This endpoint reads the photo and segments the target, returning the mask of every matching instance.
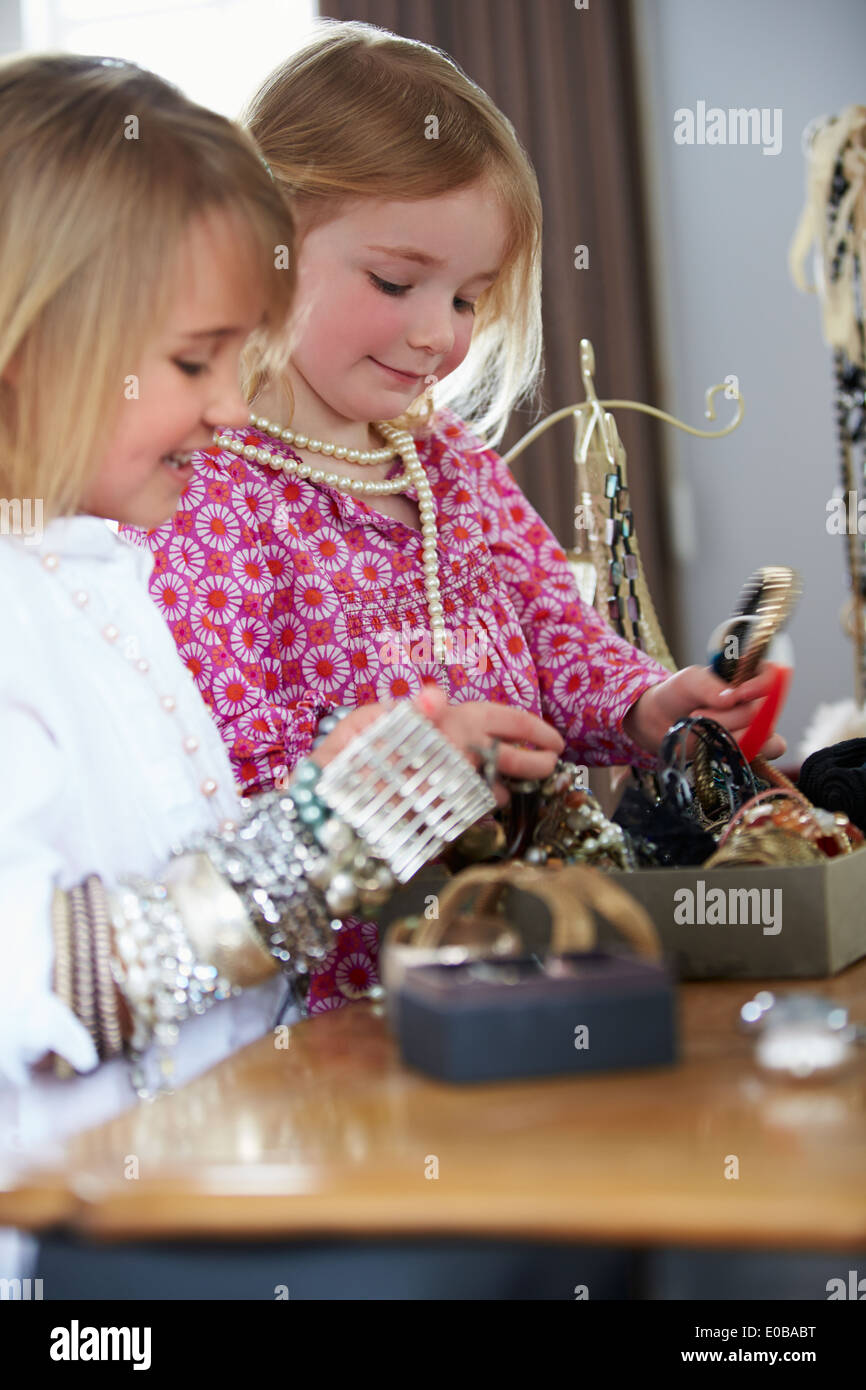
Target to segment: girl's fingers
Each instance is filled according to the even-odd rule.
[[[412,703],[422,714],[436,724],[443,713],[448,707],[448,697],[434,682],[426,682]]]
[[[779,757],[787,751],[787,743],[783,737],[774,733],[760,751],[761,756],[768,759],[774,759]]]
[[[696,717],[704,717],[715,721],[732,733],[742,732],[749,727],[757,715],[762,703],[758,699],[751,702],[742,704],[729,709],[702,709],[694,712]]]
[[[513,743],[524,742],[533,744],[542,749],[549,749],[558,754],[565,748],[565,741],[555,729],[540,718],[526,711],[514,709],[506,706],[489,703],[484,728],[489,738],[495,737]]]
[[[557,758],[556,751],[529,751],[517,748],[509,744],[502,744],[497,759],[497,772],[502,775],[519,779],[540,780],[549,776],[553,772]]]
[[[767,693],[773,678],[773,671],[769,668],[759,670],[758,674],[738,686],[729,686],[725,688],[730,691],[729,700],[732,706],[760,698]]]

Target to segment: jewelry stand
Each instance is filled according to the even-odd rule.
[[[707,439],[724,437],[739,427],[745,411],[742,396],[736,392],[737,413],[731,424],[716,430],[704,430],[689,425],[652,406],[628,400],[599,400],[594,386],[595,356],[590,341],[580,340],[580,367],[586,400],[552,413],[523,436],[503,458],[509,466],[544,431],[567,416],[573,416],[575,481],[574,546],[566,553],[582,597],[626,640],[674,672],[677,668],[663,635],[647,586],[629,494],[626,456],[611,409],[629,409],[648,414],[694,436]],[[606,779],[602,769],[592,769],[593,790],[608,815],[612,814],[621,782],[631,769],[611,768]],[[732,390],[722,383],[707,390],[705,416],[712,421],[716,418],[714,402],[718,393]]]

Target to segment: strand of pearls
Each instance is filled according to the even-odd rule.
[[[114,622],[105,622],[100,625],[100,633],[104,641],[116,651],[121,652],[135,669],[147,680],[159,700],[161,709],[171,718],[175,715],[178,702],[174,694],[159,691],[152,674],[150,663],[140,650],[138,639],[132,634],[124,635]],[[93,610],[90,593],[83,589],[69,590],[61,580],[61,585],[81,612],[87,611],[95,623],[99,623],[99,619]],[[179,732],[184,753],[193,759],[200,750],[200,741],[196,735],[187,733],[181,728]],[[42,567],[49,574],[56,577],[61,566],[60,558],[56,553],[50,552],[41,556]],[[211,775],[201,781],[199,789],[202,795],[209,800],[218,790],[219,784]],[[224,820],[220,829],[232,831],[235,827],[235,821]]]
[[[261,447],[251,444],[239,445],[229,435],[216,432],[213,440],[217,446],[240,457],[315,483],[324,483],[351,495],[361,496],[372,495],[393,495],[409,491],[414,484],[406,471],[396,479],[368,481],[357,479],[315,468],[308,464],[288,459],[266,447]]]
[[[431,487],[409,431],[400,429],[385,421],[376,422],[376,427],[389,444],[386,457],[401,456],[405,470],[398,479],[367,481],[312,468],[309,464],[287,458],[267,448],[252,444],[240,445],[227,433],[216,432],[214,438],[216,446],[240,457],[315,483],[320,482],[354,496],[395,494],[414,490],[418,501],[422,539],[422,560],[427,606],[430,623],[434,659],[441,664],[445,663],[446,654],[444,614],[438,575],[437,533],[435,511]],[[252,415],[253,426],[281,439],[284,433],[279,427]],[[321,452],[331,452],[337,457],[336,446],[315,441]],[[292,435],[299,447],[310,447],[299,443],[306,436]]]
[[[438,573],[437,532],[435,510],[430,482],[418,457],[413,437],[408,430],[396,428],[388,422],[376,422],[381,435],[391,444],[403,460],[405,471],[412,481],[418,502],[422,537],[422,559],[427,606],[431,630],[434,659],[442,665],[445,661],[445,624]]]
[[[390,445],[380,450],[361,450],[313,439],[261,417],[251,414],[249,418],[252,425],[258,429],[290,445],[295,444],[297,448],[354,463],[372,465],[388,461],[395,456],[395,449]]]

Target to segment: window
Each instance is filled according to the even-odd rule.
[[[234,119],[268,71],[301,42],[318,12],[317,0],[21,0],[21,50],[26,51],[68,51],[129,59],[147,68],[179,86],[192,99]]]

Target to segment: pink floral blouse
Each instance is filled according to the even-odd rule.
[[[437,680],[452,701],[487,700],[520,707],[542,716],[563,734],[570,757],[587,764],[633,763],[649,767],[653,760],[621,731],[623,717],[643,692],[671,673],[623,640],[581,598],[559,541],[528,503],[499,455],[484,447],[457,415],[442,409],[432,436],[416,444],[436,503],[441,598],[452,645],[444,670],[432,659],[419,533],[362,500],[214,448],[200,455],[173,519],[152,532],[122,529],[156,554],[150,590],[223,735],[243,793],[255,793],[285,776],[310,749],[318,720],[336,706],[412,697],[426,680]],[[376,926],[348,918],[320,972],[312,977],[308,1002],[311,1014],[344,1005],[378,983]],[[297,458],[290,447],[247,427],[231,437]]]

